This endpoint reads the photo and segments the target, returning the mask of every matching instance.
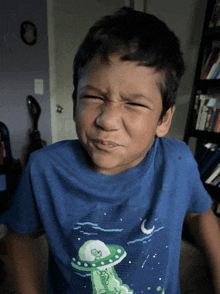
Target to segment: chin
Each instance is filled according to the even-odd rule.
[[[118,167],[117,163],[105,161],[105,162],[98,160],[99,161],[93,160],[93,165],[96,170],[104,170],[108,171],[119,168],[119,165]]]

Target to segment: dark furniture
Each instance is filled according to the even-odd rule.
[[[219,42],[220,47],[220,26],[214,26],[210,27],[210,22],[213,17],[213,12],[217,5],[218,1],[212,0],[207,1],[206,13],[204,21],[204,25],[199,51],[196,69],[194,81],[191,96],[189,107],[187,120],[186,124],[184,137],[184,141],[188,144],[191,137],[196,138],[196,152],[203,144],[210,143],[216,143],[220,146],[220,133],[215,132],[203,131],[195,129],[195,112],[194,108],[196,101],[196,95],[200,94],[204,94],[206,95],[214,93],[220,97],[220,79],[200,79],[201,73],[204,68],[204,61],[206,60],[212,49],[213,42]],[[213,209],[216,214],[217,207],[220,202],[220,188],[209,184],[204,184],[205,188],[213,199],[214,203],[213,205]]]

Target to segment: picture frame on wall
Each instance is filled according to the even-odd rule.
[[[37,30],[36,25],[28,20],[23,22],[22,23],[20,27],[20,36],[23,42],[27,45],[34,45],[37,41]]]

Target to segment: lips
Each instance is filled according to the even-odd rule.
[[[106,147],[111,148],[119,146],[118,144],[112,141],[106,140],[93,140],[93,141],[96,145]]]

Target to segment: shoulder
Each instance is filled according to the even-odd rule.
[[[60,141],[47,146],[43,148],[36,151],[36,152],[47,153],[54,152],[58,151],[67,150],[74,147],[79,141],[80,140],[63,140],[65,141]]]
[[[177,152],[177,149],[183,151],[188,150],[189,148],[186,144],[185,142],[175,139],[173,139],[161,137],[162,138],[158,138],[158,144],[163,148],[169,151],[175,152],[175,149]]]
[[[66,140],[64,141],[60,141],[47,146],[32,153],[30,157],[29,162],[30,165],[34,165],[45,164],[49,162],[60,163],[60,162],[65,161],[63,162],[70,160],[70,157],[73,160],[77,153],[80,148],[80,144],[79,140]]]
[[[185,164],[189,167],[190,166],[194,167],[196,163],[193,155],[190,149],[185,142],[174,139],[165,138],[161,137],[163,138],[158,138],[158,144],[157,151],[160,153],[164,160],[165,160],[172,164],[177,163],[182,165]]]
[[[69,150],[73,150],[78,144],[79,140],[63,140],[65,141],[60,141],[47,146],[32,153],[34,156],[39,155],[46,155],[54,153],[60,153],[65,152]]]

